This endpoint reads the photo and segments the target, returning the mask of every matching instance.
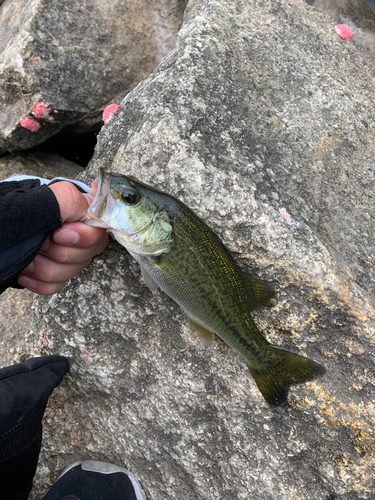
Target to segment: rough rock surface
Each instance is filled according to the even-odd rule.
[[[276,499],[353,500],[374,498],[375,349],[374,198],[374,118],[375,79],[374,68],[354,45],[338,38],[330,17],[303,2],[279,0],[194,0],[189,3],[176,46],[152,74],[125,98],[118,113],[110,118],[100,132],[96,151],[85,181],[93,180],[98,166],[134,175],[179,197],[194,210],[218,233],[244,267],[272,284],[279,294],[276,307],[255,313],[255,320],[269,341],[322,362],[328,369],[324,379],[292,389],[287,406],[274,410],[263,401],[242,358],[219,340],[209,349],[192,334],[186,315],[163,293],[154,296],[142,282],[138,267],[127,253],[114,242],[57,296],[37,299],[35,320],[24,355],[58,353],[72,357],[71,373],[52,398],[44,423],[44,443],[33,496],[38,499],[66,465],[77,459],[90,458],[110,461],[128,467],[140,480],[150,500]]]
[[[119,102],[137,83],[145,78],[174,46],[176,33],[180,27],[186,0],[117,0],[102,2],[95,0],[44,1],[40,0],[5,0],[0,9],[0,51],[2,55],[0,63],[0,149],[10,151],[25,149],[42,142],[66,125],[77,124],[82,131],[100,123],[102,109],[112,102]],[[52,110],[44,121],[40,119],[41,127],[36,133],[20,126],[19,122],[24,116],[32,117],[33,102],[43,102]]]
[[[21,175],[32,175],[44,178],[51,179],[55,177],[64,177],[70,179],[75,179],[79,173],[81,173],[83,169],[75,163],[68,160],[56,154],[39,152],[24,154],[23,153],[11,154],[0,158],[0,181],[16,174]]]
[[[28,290],[8,289],[0,296],[0,368],[5,367],[24,360],[21,353],[25,352],[25,334],[30,330],[32,313],[31,311],[34,294]]]
[[[362,0],[315,0],[313,6],[329,14],[333,17],[335,24],[346,24],[353,30],[353,35],[351,42],[375,64],[375,15],[372,9]]]

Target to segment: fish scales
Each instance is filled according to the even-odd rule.
[[[255,325],[249,316],[246,291],[235,265],[234,259],[217,244],[217,237],[192,213],[179,218],[179,214],[174,218],[173,225],[175,229],[175,244],[168,253],[160,256],[161,262],[156,264],[143,256],[134,256],[144,268],[154,275],[161,288],[183,308],[190,317],[209,330],[214,332],[224,340],[229,345],[248,357],[255,358],[252,351],[259,348],[257,344],[264,345],[266,342],[257,331]],[[185,272],[186,280],[174,280],[169,270],[164,271],[163,267],[168,265],[167,261],[171,261]],[[194,232],[188,230],[192,224],[188,221],[189,216],[196,219]],[[253,329],[256,340],[248,336],[248,328]]]
[[[325,372],[324,368],[314,361],[269,344],[258,329],[251,316],[251,310],[268,305],[274,294],[269,285],[241,270],[229,251],[215,233],[191,210],[179,200],[130,176],[106,172],[99,168],[98,180],[94,182],[95,198],[84,220],[87,224],[108,228],[116,238],[140,264],[143,276],[150,289],[155,293],[159,287],[181,306],[189,317],[198,334],[209,343],[216,334],[243,356],[261,392],[269,404],[276,405],[284,403],[291,385],[312,380]]]

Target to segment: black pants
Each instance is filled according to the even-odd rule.
[[[41,422],[48,399],[52,392],[61,382],[63,377],[69,369],[69,363],[66,358],[59,356],[49,356],[29,359],[23,363],[0,369],[0,500],[26,500],[31,490],[33,478],[35,474],[42,438],[42,427]]]

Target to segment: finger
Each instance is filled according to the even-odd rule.
[[[26,275],[38,281],[42,281],[46,283],[60,283],[65,282],[86,267],[90,263],[90,259],[77,263],[70,263],[66,264],[62,263],[58,263],[39,253],[35,258],[22,272],[23,275]]]
[[[22,274],[18,275],[18,283],[25,287],[27,289],[31,291],[40,295],[51,295],[61,290],[64,286],[66,282],[58,283],[47,283],[43,282]]]
[[[107,241],[100,240],[97,244],[88,248],[78,248],[59,245],[51,241],[48,248],[39,252],[39,254],[59,264],[78,264],[84,262],[91,259],[96,255],[102,252],[106,245]]]
[[[97,235],[101,238],[92,245],[86,248],[82,248],[74,246],[65,246],[56,243],[51,239],[47,240],[41,249],[40,254],[60,264],[77,264],[81,262],[85,262],[103,251],[107,244],[108,240],[108,235],[104,232]]]
[[[87,210],[93,199],[90,195],[81,193],[72,182],[65,181],[57,182],[48,186],[53,192],[59,204],[61,216],[64,222],[67,221],[77,221],[83,217],[86,214]]]
[[[62,227],[54,231],[52,237],[54,242],[60,245],[69,246],[73,246],[81,248],[86,248],[95,245],[100,242],[100,246],[104,244],[104,248],[108,240],[108,236],[105,229],[89,226],[80,222],[66,222]]]

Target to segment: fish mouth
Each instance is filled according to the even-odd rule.
[[[134,251],[138,254],[153,254],[157,255],[167,250],[163,249],[150,252],[147,249],[147,240],[152,233],[155,220],[155,215],[154,213],[140,223],[136,224],[132,219],[132,215],[126,212],[124,205],[119,199],[118,183],[124,179],[129,182],[126,177],[107,172],[102,168],[98,168],[98,176],[93,183],[89,192],[94,198],[84,217],[81,221],[88,225],[106,229],[110,231],[114,237],[119,242],[130,251]]]
[[[90,194],[94,194],[95,193],[94,199],[92,203],[90,208],[95,206],[95,208],[99,207],[102,196],[103,197],[102,193],[105,175],[106,173],[103,168],[100,167],[98,170],[98,176],[97,178],[92,185],[90,190]],[[109,192],[109,188],[105,194],[106,196]],[[97,181],[97,188],[95,185]],[[95,186],[96,188],[96,193],[95,190]]]
[[[110,192],[110,176],[101,166],[98,170],[98,177],[93,183],[89,192],[89,194],[94,195],[94,199],[89,208],[85,216],[80,220],[88,225],[110,229],[109,221],[114,207],[115,202]]]
[[[101,166],[98,170],[98,176],[92,184],[89,192],[94,198],[85,216],[80,221],[88,225],[107,229],[111,231],[114,236],[118,239],[115,233],[122,234],[121,239],[126,239],[133,243],[141,242],[151,227],[153,222],[151,221],[144,227],[140,228],[136,231],[126,230],[121,223],[120,210],[118,205],[116,209],[116,202],[111,193],[111,184],[114,174],[106,172]]]

